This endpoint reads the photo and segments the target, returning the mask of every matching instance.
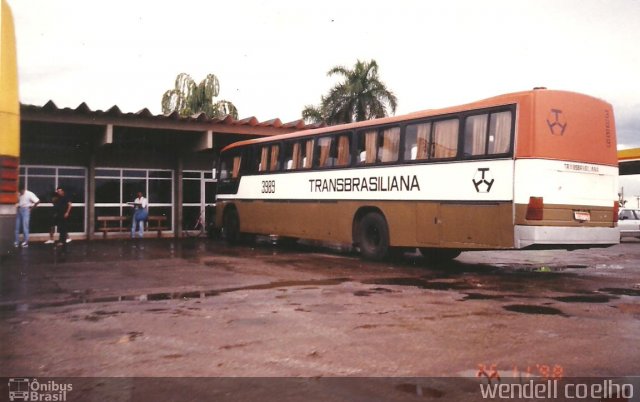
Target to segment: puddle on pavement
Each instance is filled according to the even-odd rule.
[[[431,281],[419,278],[400,277],[398,278],[384,278],[361,282],[364,284],[410,286],[430,290],[440,290],[444,291],[451,290],[462,290],[475,288],[467,282],[455,281]]]
[[[402,383],[395,386],[396,390],[406,393],[420,397],[429,398],[442,398],[445,394],[444,392],[437,389],[424,386],[417,384],[406,383]]]
[[[318,280],[296,281],[286,281],[272,282],[264,284],[253,285],[242,287],[219,290],[220,293],[224,293],[245,290],[258,290],[282,288],[304,286],[323,286],[336,285],[352,280],[349,278],[330,278],[332,279]]]
[[[4,304],[0,306],[0,312],[24,312],[43,308],[56,307],[93,303],[112,302],[129,301],[141,301],[186,300],[210,297],[219,295],[223,293],[228,293],[245,290],[261,290],[294,287],[310,287],[337,285],[352,280],[349,278],[332,278],[323,280],[291,281],[283,281],[232,288],[202,291],[174,292],[164,292],[136,295],[128,295],[90,298],[84,297],[79,297],[69,300],[44,303],[26,303]]]
[[[85,320],[95,322],[101,320],[110,316],[115,316],[124,313],[123,311],[109,311],[97,310],[84,317]]]
[[[465,297],[462,299],[463,301],[468,300],[490,300],[503,299],[507,296],[501,295],[494,295],[478,293],[465,293]]]
[[[605,295],[593,294],[595,295],[576,295],[556,297],[552,299],[562,302],[569,303],[605,303],[611,301],[612,297]]]
[[[555,308],[543,306],[533,305],[507,305],[502,308],[509,311],[527,314],[546,315],[559,315],[566,316],[561,310]]]
[[[294,287],[315,288],[340,284],[353,280],[350,278],[343,277],[320,280],[290,281],[281,281],[231,288],[199,291],[179,292],[162,292],[137,295],[130,295],[99,297],[88,297],[84,295],[68,300],[44,303],[26,303],[2,305],[0,311],[15,311],[22,312],[44,308],[65,306],[92,303],[105,303],[127,301],[146,301],[181,300],[197,299],[216,296],[225,293],[247,290],[263,290]],[[447,291],[452,290],[462,290],[475,288],[470,284],[462,281],[434,280],[427,280],[419,278],[400,277],[396,278],[377,279],[368,281],[362,281],[363,284],[380,285],[412,286],[423,289]],[[367,296],[378,293],[394,292],[393,290],[381,287],[376,287],[371,289],[353,292],[357,296]]]
[[[360,290],[353,292],[354,296],[369,296],[375,294],[389,293],[393,293],[396,292],[390,289],[379,287],[378,287],[370,289],[366,290]]]
[[[600,292],[616,295],[633,296],[640,296],[640,289],[620,288],[603,288],[598,290]]]

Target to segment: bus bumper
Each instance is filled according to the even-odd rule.
[[[543,248],[575,248],[598,247],[613,245],[619,243],[620,239],[620,233],[617,227],[612,228],[604,227],[566,227],[544,226],[528,226],[516,225],[514,235],[514,247],[517,249],[532,247]]]

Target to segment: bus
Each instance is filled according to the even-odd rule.
[[[19,178],[18,173],[20,146],[20,127],[15,34],[12,13],[5,0],[1,0],[0,13],[0,32],[1,36],[0,55],[0,255],[7,253],[13,243],[18,185]]]
[[[428,259],[447,260],[469,250],[577,248],[606,247],[619,242],[617,181],[618,173],[615,126],[612,106],[603,100],[577,93],[537,88],[529,91],[502,95],[464,105],[237,142],[222,149],[217,168],[218,186],[216,220],[228,242],[236,242],[249,235],[267,235],[351,244],[367,259],[378,260],[400,252],[419,249]]]

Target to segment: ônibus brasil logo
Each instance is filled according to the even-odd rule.
[[[9,396],[9,401],[66,401],[68,392],[72,391],[73,385],[69,383],[60,383],[53,380],[49,380],[45,382],[40,382],[36,379],[24,378],[10,378],[8,382]]]

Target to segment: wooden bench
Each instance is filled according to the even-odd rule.
[[[99,226],[96,231],[103,233],[103,238],[106,238],[108,232],[128,232],[132,229],[130,223],[131,217],[127,216],[98,216],[97,219]],[[156,231],[158,237],[162,237],[162,231],[169,230],[166,226],[167,216],[148,216],[147,220],[148,224],[146,230],[151,231]]]
[[[162,236],[162,231],[170,229],[165,226],[167,220],[167,216],[148,216],[147,221],[148,222],[147,229],[149,231],[157,231],[157,236],[160,237]]]
[[[130,218],[125,216],[98,216],[97,220],[99,224],[97,231],[103,233],[103,238],[106,238],[108,232],[125,232],[130,231],[130,225],[125,225],[125,222],[130,220]]]

